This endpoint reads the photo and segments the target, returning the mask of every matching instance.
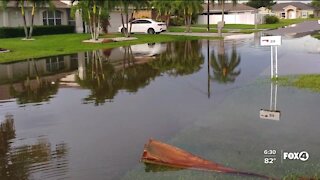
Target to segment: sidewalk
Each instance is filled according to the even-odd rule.
[[[189,32],[191,33],[183,32],[164,32],[160,34],[173,35],[177,35],[192,36],[210,37],[217,37],[220,35],[217,33],[203,33]],[[223,33],[222,37],[223,36],[224,37],[236,34],[240,34],[238,33]]]

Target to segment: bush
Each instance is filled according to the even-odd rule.
[[[74,26],[64,25],[62,26],[34,26],[33,35],[34,36],[44,35],[59,34],[75,33],[75,28]],[[0,29],[0,38],[6,38],[23,37],[25,36],[23,27],[3,27],[1,28]]]
[[[273,15],[267,15],[266,14],[265,19],[266,24],[274,24],[279,23],[280,19],[279,21],[279,18]]]
[[[168,25],[175,26],[182,26],[186,23],[184,23],[184,18],[180,17],[175,17],[170,20],[170,24]]]
[[[310,14],[309,17],[310,18],[314,18],[316,16],[314,14]]]

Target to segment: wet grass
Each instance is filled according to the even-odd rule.
[[[315,35],[312,36],[320,40],[320,34],[317,34]]]
[[[192,36],[170,35],[159,34],[155,35],[141,34],[135,34],[131,36],[139,38],[134,40],[119,42],[113,42],[102,44],[87,43],[83,43],[82,41],[90,38],[90,35],[86,34],[65,34],[63,35],[58,35],[36,36],[34,41],[22,41],[21,38],[16,38],[0,39],[1,48],[9,49],[12,52],[6,53],[0,53],[0,63],[17,61],[26,59],[31,58],[37,58],[49,56],[61,55],[75,53],[85,51],[89,51],[98,49],[113,48],[123,46],[146,43],[166,42],[175,41],[195,40],[200,39],[219,39],[219,37],[204,37]],[[103,37],[109,38],[114,37],[121,36],[121,34],[110,34]]]
[[[307,75],[291,76],[281,77],[277,79],[279,84],[285,86],[291,86],[296,87],[300,89],[306,89],[310,90],[314,92],[320,92],[320,74],[310,74],[312,75]]]

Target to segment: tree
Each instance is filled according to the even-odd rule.
[[[181,0],[177,1],[177,7],[183,11],[183,14],[185,22],[186,32],[190,32],[190,28],[192,21],[192,16],[195,14],[200,13],[198,12],[202,11],[202,4],[203,0],[191,0],[193,1],[187,0]]]
[[[225,22],[224,19],[225,3],[229,0],[211,0],[212,4],[215,5],[213,4],[217,1],[220,6],[221,4],[222,12],[222,19],[221,23],[222,21],[222,26],[220,27],[218,27],[218,32],[219,36],[222,36],[222,30],[224,26]],[[237,5],[235,4],[239,1],[237,0],[232,0],[233,5]]]
[[[316,7],[320,7],[320,0],[312,0],[312,4],[311,2],[312,6]]]
[[[75,15],[77,11],[79,11],[82,17],[87,24],[88,24],[92,40],[97,41],[99,38],[100,31],[99,30],[101,22],[101,18],[102,19],[109,17],[109,11],[114,7],[115,3],[114,1],[94,0],[81,0],[83,1],[77,0],[72,0],[72,4],[74,4],[72,10],[72,14]]]
[[[150,3],[148,0],[118,0],[118,4],[116,4],[120,7],[121,19],[123,29],[121,30],[123,34],[127,37],[129,37],[131,33],[132,22],[134,13],[134,11],[138,11],[139,9],[147,7],[151,4]],[[131,11],[131,16],[129,20],[129,9],[132,8]],[[130,23],[130,27],[129,25]],[[129,30],[128,28],[129,26]]]
[[[165,18],[166,24],[168,28],[170,21],[170,19],[171,15],[174,14],[177,9],[177,1],[173,0],[171,1],[157,0],[153,0],[152,2],[152,6],[157,10],[158,13],[157,18],[158,20],[159,16],[164,16]]]
[[[273,1],[275,0],[251,0],[246,4],[249,6],[256,8],[264,7],[271,8],[271,6],[272,6],[277,3]]]
[[[34,17],[36,9],[36,8],[41,7],[48,5],[51,8],[53,8],[53,3],[52,5],[51,0],[16,0],[15,2],[17,7],[19,7],[21,12],[21,15],[23,20],[23,24],[25,36],[25,39],[31,39],[32,37],[34,22]],[[31,21],[29,27],[28,27],[26,19],[26,5],[29,5],[30,3],[32,7],[31,14]],[[6,8],[7,5],[10,0],[4,0],[0,1],[0,6]]]

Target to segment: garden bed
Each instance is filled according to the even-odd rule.
[[[0,48],[0,53],[4,53],[9,52],[11,51],[7,49]]]

